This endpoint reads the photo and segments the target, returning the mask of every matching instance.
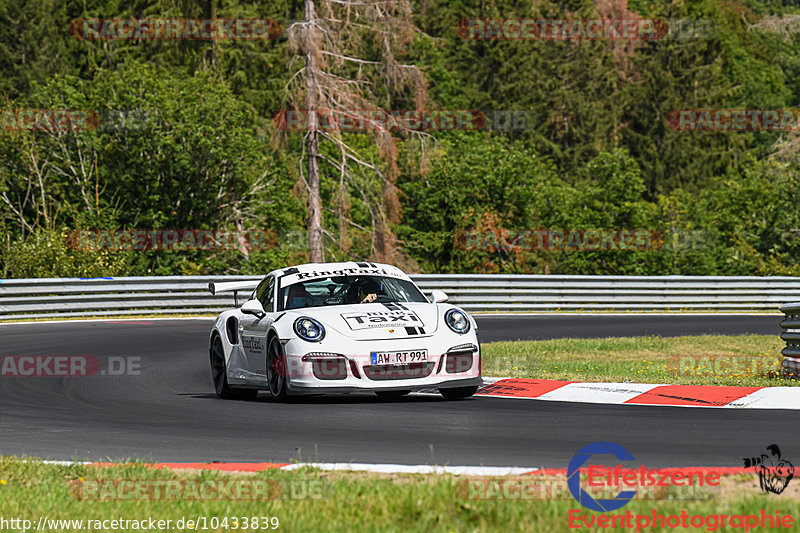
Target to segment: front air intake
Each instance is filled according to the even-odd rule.
[[[372,365],[363,367],[364,374],[367,378],[377,381],[396,380],[417,379],[427,377],[432,373],[435,363],[431,362],[414,363],[395,365]]]
[[[463,344],[451,348],[447,353],[445,357],[445,372],[449,374],[454,374],[466,372],[472,368],[474,359],[476,358],[477,346],[470,344]]]

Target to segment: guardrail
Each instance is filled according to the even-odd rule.
[[[420,274],[411,276],[426,294],[436,288],[447,292],[451,302],[473,312],[614,311],[775,311],[785,302],[800,301],[800,278],[790,277],[594,276],[521,275]],[[137,315],[146,314],[215,314],[234,305],[233,294],[210,295],[207,283],[260,279],[256,276],[170,276],[152,277],[19,279],[0,280],[0,320],[28,318]]]

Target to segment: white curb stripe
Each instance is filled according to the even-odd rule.
[[[380,464],[356,463],[298,463],[281,468],[285,470],[295,470],[307,467],[317,468],[322,470],[341,471],[363,471],[379,473],[433,474],[440,474],[497,476],[518,475],[529,473],[538,470],[538,468],[528,467],[500,467],[478,466],[442,466],[420,465]]]
[[[442,466],[420,465],[383,464],[361,463],[295,463],[274,469],[291,471],[309,467],[329,471],[361,471],[377,473],[431,474],[471,475],[476,476],[503,476],[528,474],[540,469],[535,467],[501,467],[479,466]],[[63,466],[86,466],[98,463],[91,461],[47,460],[32,460],[40,463]]]
[[[667,384],[618,383],[600,383],[586,382],[572,383],[564,382],[554,389],[536,396],[532,388],[530,396],[524,393],[509,395],[489,393],[484,395],[479,392],[476,396],[492,398],[509,399],[557,401],[617,405],[621,404],[668,407],[723,408],[775,409],[800,410],[800,386],[795,387],[779,386],[762,388],[723,405],[703,405],[703,401],[695,404],[677,403],[626,403],[635,398]],[[513,378],[484,378],[486,385]],[[694,386],[686,385],[687,394],[692,397]]]
[[[800,387],[770,387],[761,389],[750,394],[725,406],[726,407],[757,409],[783,409],[796,410],[800,409]]]
[[[654,384],[620,383],[571,383],[542,395],[538,398],[544,400],[607,404],[621,404],[659,386]]]

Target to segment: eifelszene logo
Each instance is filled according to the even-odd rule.
[[[619,460],[624,461],[634,460],[633,456],[626,448],[611,442],[594,442],[584,447],[578,451],[569,463],[567,471],[568,487],[572,495],[579,504],[591,510],[602,512],[612,511],[622,507],[635,497],[637,491],[621,491],[612,499],[595,499],[585,490],[581,486],[581,468],[593,455],[602,454],[611,454]]]
[[[793,477],[795,469],[789,461],[783,458],[779,447],[776,443],[766,447],[770,454],[763,454],[759,457],[743,458],[745,468],[754,468],[758,474],[761,490],[766,493],[770,493],[779,494],[783,492]]]
[[[690,499],[701,499],[705,496],[700,493],[706,486],[719,486],[720,474],[709,469],[697,468],[647,469],[644,465],[626,468],[619,464],[613,467],[587,463],[596,455],[611,455],[619,461],[635,461],[634,456],[625,448],[613,442],[596,442],[588,445],[577,452],[570,462],[567,471],[567,484],[572,497],[583,506],[591,510],[603,513],[619,509],[635,498],[639,489],[645,492],[654,489],[663,490],[663,499],[668,499],[670,490],[678,493],[673,496],[679,497],[681,492],[691,492]],[[587,488],[595,495],[588,493]],[[598,493],[604,497],[597,497]]]

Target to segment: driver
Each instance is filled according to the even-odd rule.
[[[311,305],[311,296],[306,289],[303,283],[297,283],[290,286],[288,292],[286,309],[294,309],[306,307]]]
[[[367,280],[359,285],[358,297],[361,303],[371,303],[377,301],[378,294],[382,294],[381,287],[374,280]]]

